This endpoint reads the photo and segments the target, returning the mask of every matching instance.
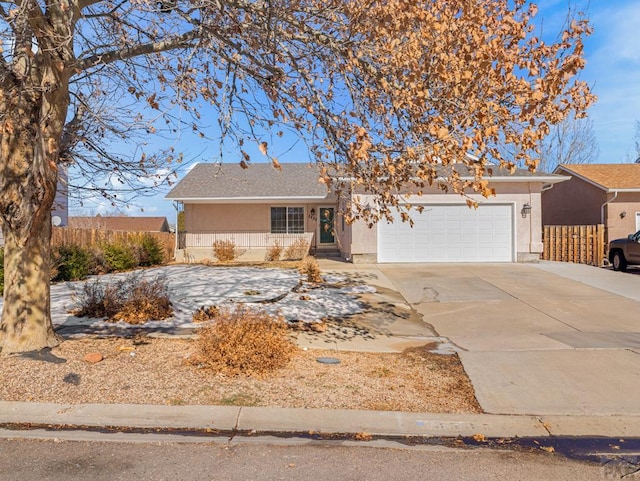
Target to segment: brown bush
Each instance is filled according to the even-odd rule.
[[[230,240],[217,240],[213,243],[213,247],[214,255],[218,261],[222,262],[226,262],[235,260],[239,256],[239,252],[236,247],[234,242]]]
[[[199,335],[196,341],[196,352],[191,361],[195,364],[229,375],[245,375],[262,376],[269,372],[283,367],[290,361],[297,349],[284,319],[272,316],[264,311],[252,310],[244,306],[239,306],[232,310],[219,310],[214,323],[199,330]]]
[[[268,261],[275,261],[279,260],[282,254],[283,249],[279,242],[280,241],[275,240],[273,245],[269,246],[266,253],[265,260]]]
[[[297,238],[291,245],[287,247],[284,253],[284,259],[293,260],[299,260],[304,258],[308,254],[309,250],[309,243],[305,240],[301,238]]]
[[[79,293],[75,291],[74,296],[79,306],[73,313],[80,317],[106,318],[112,322],[122,321],[132,324],[141,324],[151,320],[160,320],[165,319],[173,315],[173,310],[170,300],[165,276],[160,276],[150,279],[144,279],[138,274],[133,274],[111,282],[104,282],[99,279],[85,283]]]
[[[193,313],[192,317],[192,321],[196,323],[205,322],[210,321],[215,319],[219,312],[219,310],[216,306],[212,305],[210,306],[203,306],[199,308]]]
[[[321,274],[320,268],[318,262],[316,258],[312,256],[306,256],[302,261],[299,268],[300,273],[306,276],[308,282],[318,283],[323,281]]]
[[[161,320],[173,316],[173,309],[170,301],[166,284],[160,282],[157,280],[141,280],[133,289],[119,311],[112,316],[110,320],[126,322],[132,324],[142,324],[150,320]]]

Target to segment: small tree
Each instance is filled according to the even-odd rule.
[[[596,161],[600,152],[593,127],[593,123],[589,118],[577,119],[570,117],[551,127],[550,132],[541,143],[540,160],[537,169],[546,172],[552,172],[558,164],[581,164],[592,163]]]
[[[640,121],[636,120],[635,124],[634,139],[634,153],[632,161],[635,163],[640,163]]]

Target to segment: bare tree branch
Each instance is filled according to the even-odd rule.
[[[108,64],[116,61],[129,59],[140,56],[163,52],[176,49],[181,49],[195,46],[200,36],[200,31],[195,29],[175,37],[161,40],[157,42],[152,42],[127,48],[120,50],[113,50],[86,58],[77,63],[74,70],[79,71],[83,71],[95,66]]]

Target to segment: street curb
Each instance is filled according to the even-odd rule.
[[[216,406],[174,406],[119,404],[61,404],[0,401],[0,427],[11,429],[38,427],[118,430],[151,430],[241,433],[259,434],[350,435],[357,436],[446,438],[479,436],[490,438],[577,436],[640,437],[640,416],[551,416],[482,414],[452,414],[288,408]]]

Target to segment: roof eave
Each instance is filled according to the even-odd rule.
[[[325,195],[326,196],[281,196],[259,197],[176,197],[165,196],[164,200],[171,201],[178,201],[192,203],[244,203],[251,204],[275,202],[298,202],[321,201],[328,200],[329,196]]]
[[[509,183],[538,182],[548,184],[554,184],[570,180],[570,176],[551,175],[553,176],[509,176],[499,177],[483,176],[483,180],[487,180],[491,183]],[[464,176],[463,175],[462,180],[474,180],[474,177]]]
[[[608,193],[640,193],[640,188],[610,188],[606,189],[607,194]]]

